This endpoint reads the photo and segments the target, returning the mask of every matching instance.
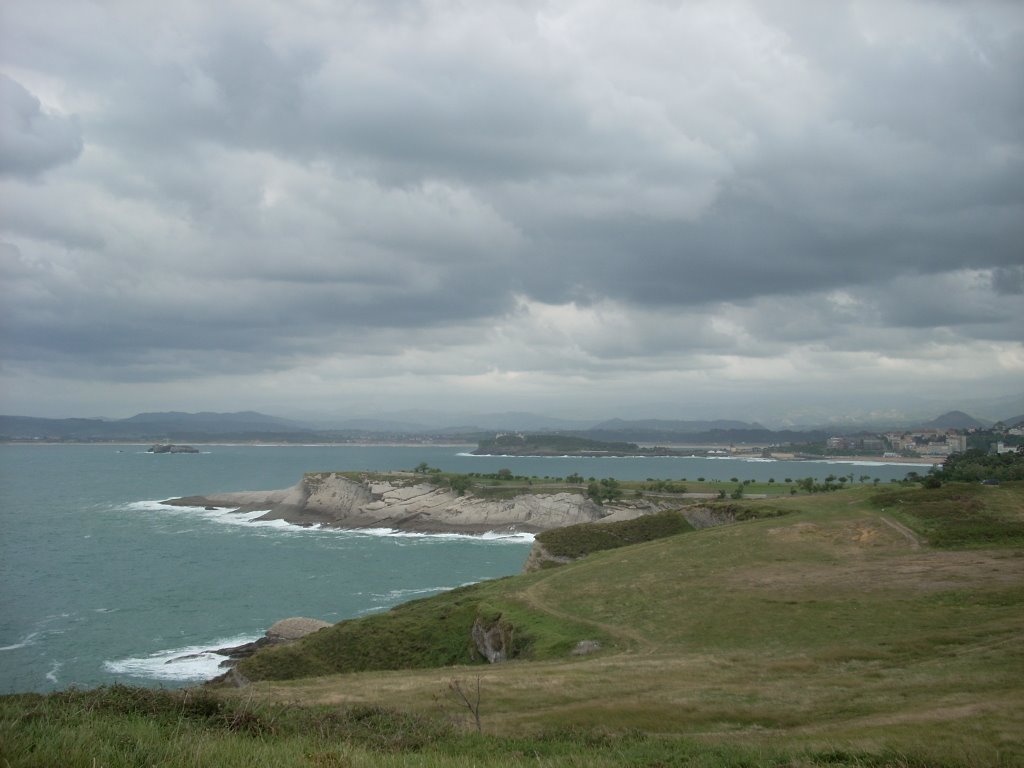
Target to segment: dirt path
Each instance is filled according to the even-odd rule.
[[[919,549],[923,542],[917,534],[904,525],[888,518],[882,515],[878,515],[881,521],[902,535],[907,540],[910,545],[911,549]]]
[[[589,625],[601,631],[630,648],[625,649],[623,653],[638,651],[643,655],[648,655],[654,651],[655,647],[643,634],[625,626],[610,624],[587,618],[558,609],[545,601],[540,593],[561,575],[556,572],[525,589],[517,594],[526,604],[535,609],[560,619]]]

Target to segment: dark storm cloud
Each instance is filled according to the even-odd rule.
[[[268,0],[242,6],[38,3],[5,8],[1,80],[3,171],[4,358],[25,370],[71,376],[77,363],[101,378],[138,380],[308,370],[310,359],[372,357],[374,375],[402,375],[415,349],[430,349],[432,370],[629,372],[710,369],[799,352],[804,366],[821,350],[907,357],[929,341],[973,356],[998,344],[1003,365],[1018,366],[1024,227],[1024,12],[1009,3],[554,3],[457,5],[421,2],[294,6]]]
[[[1017,265],[993,270],[992,275],[992,288],[997,294],[1004,295],[1019,295],[1024,294],[1024,265]]]

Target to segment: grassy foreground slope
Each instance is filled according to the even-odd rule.
[[[996,488],[944,485],[945,495],[911,491],[890,497],[868,488],[769,502],[793,514],[699,531],[590,555],[580,562],[420,601],[404,610],[417,612],[416,633],[442,632],[436,625],[454,619],[462,628],[450,635],[464,644],[465,621],[481,613],[501,613],[532,641],[532,661],[351,673],[255,684],[238,692],[200,693],[179,715],[149,716],[145,707],[106,701],[134,696],[123,692],[0,699],[0,765],[45,765],[56,754],[69,765],[145,765],[450,765],[1007,766],[1024,765],[1024,553],[1017,537],[1024,526],[1024,483],[1006,483]],[[450,688],[453,680],[472,695],[479,680],[482,736],[475,734],[468,710]],[[576,638],[601,640],[602,652],[574,659],[565,654]],[[965,530],[958,511],[967,506],[973,523]],[[408,647],[396,630],[392,654]],[[925,535],[944,543],[941,549],[928,544]]]
[[[592,555],[576,564],[502,581],[500,600],[589,630],[609,642],[606,654],[583,659],[350,675],[254,686],[257,695],[283,700],[333,703],[391,702],[421,714],[458,714],[444,694],[450,679],[480,680],[484,732],[513,735],[558,727],[636,728],[645,732],[761,747],[822,748],[836,746],[878,753],[890,747],[943,764],[1024,764],[1024,645],[1024,554],[1011,535],[1009,547],[973,542],[970,549],[936,550],[907,526],[928,527],[905,500],[896,514],[886,513],[868,488],[785,502],[796,514],[712,529]],[[1024,487],[1006,483],[1000,487],[962,490],[1002,523],[1024,526]]]

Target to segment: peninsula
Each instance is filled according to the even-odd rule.
[[[580,491],[562,491],[551,493],[531,493],[525,488],[480,489],[480,493],[445,485],[426,476],[410,472],[386,474],[325,472],[307,474],[292,488],[269,491],[223,493],[170,499],[165,504],[230,509],[240,512],[267,511],[259,520],[282,520],[302,526],[319,526],[346,529],[389,529],[428,533],[458,533],[476,535],[491,532],[532,533],[578,523],[630,519],[663,509],[666,503],[648,499],[635,499],[599,504]]]

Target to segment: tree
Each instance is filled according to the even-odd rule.
[[[615,501],[621,498],[623,494],[621,487],[618,481],[613,478],[605,478],[599,481],[591,481],[587,487],[587,496],[597,503],[602,504],[607,501]]]
[[[602,498],[606,501],[614,501],[620,499],[623,493],[619,483],[615,478],[605,478],[600,481]]]
[[[513,475],[511,470],[507,468],[502,468],[497,471],[497,478],[500,480],[508,480],[512,479]]]
[[[449,690],[457,701],[461,703],[473,716],[475,723],[477,732],[482,734],[482,727],[480,715],[481,689],[480,675],[476,679],[475,695],[472,695],[472,691],[468,691],[464,690],[459,680],[453,678],[449,684]]]

